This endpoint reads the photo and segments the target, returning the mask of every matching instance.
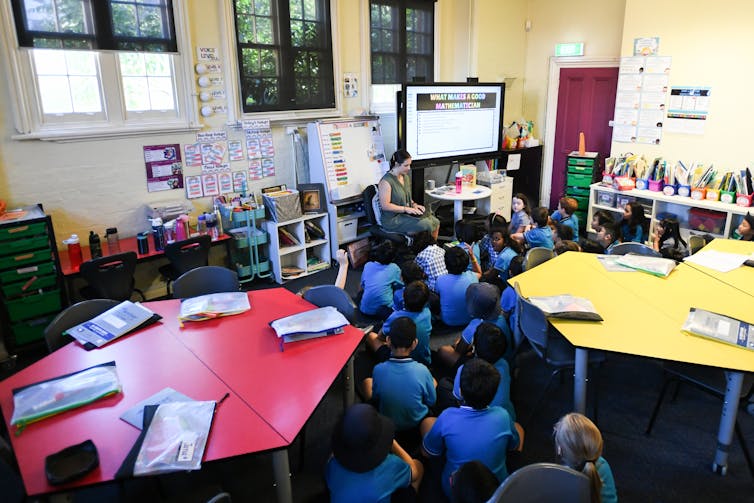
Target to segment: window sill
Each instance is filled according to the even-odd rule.
[[[68,129],[60,128],[48,131],[44,130],[27,133],[12,135],[10,139],[19,141],[30,140],[52,141],[64,143],[141,136],[151,136],[155,134],[187,134],[194,133],[203,129],[202,124],[192,124],[188,125],[163,126],[133,127],[115,127],[99,129],[88,128],[79,130],[70,128]]]

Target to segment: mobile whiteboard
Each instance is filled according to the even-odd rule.
[[[367,186],[378,183],[388,168],[380,126],[376,117],[366,119],[342,119],[309,123],[307,127],[310,177],[312,182],[323,183],[327,188],[328,202],[332,203],[352,197],[360,195]]]

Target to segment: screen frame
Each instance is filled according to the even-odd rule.
[[[428,83],[420,82],[411,83],[403,83],[397,98],[400,108],[398,116],[398,147],[405,149],[412,155],[412,166],[423,167],[446,165],[456,162],[465,162],[499,158],[502,154],[504,123],[503,116],[505,104],[505,82],[486,82],[480,83],[458,82],[453,83],[447,82]],[[407,102],[410,88],[440,88],[443,87],[470,88],[469,89],[494,87],[499,89],[500,99],[498,112],[499,116],[498,126],[495,132],[497,136],[496,148],[471,154],[444,155],[436,157],[417,159],[407,147],[407,129],[408,125],[407,114]]]

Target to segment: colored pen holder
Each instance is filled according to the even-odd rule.
[[[731,204],[736,202],[736,193],[732,191],[720,191],[720,201],[724,203]]]
[[[652,191],[658,192],[662,190],[663,186],[663,180],[649,180],[648,183],[649,190]]]
[[[602,177],[602,184],[608,185],[612,185],[613,181],[613,177],[612,175],[605,172],[603,172]]]
[[[677,194],[680,196],[685,197],[689,197],[691,192],[691,189],[689,185],[679,185],[677,189]]]
[[[705,197],[706,200],[711,201],[719,201],[720,197],[720,192],[719,190],[711,189],[707,189]]]
[[[736,199],[736,204],[740,206],[749,207],[752,205],[752,196],[754,196],[754,194],[748,194],[750,195],[742,194],[737,194]]]
[[[642,190],[646,190],[647,189],[650,182],[646,179],[642,178],[637,178],[636,181],[636,189]]]
[[[706,195],[706,188],[700,188],[696,187],[692,189],[691,190],[691,198],[694,200],[704,200]]]
[[[669,196],[671,196],[676,195],[677,191],[677,185],[673,184],[665,184],[662,189],[663,194]]]

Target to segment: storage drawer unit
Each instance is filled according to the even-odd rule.
[[[65,291],[60,270],[54,233],[50,217],[44,214],[41,205],[24,208],[25,214],[17,219],[0,223],[0,318],[3,341],[10,350],[29,344],[42,341],[44,329],[51,320],[62,308],[65,302]]]
[[[595,152],[586,152],[583,156],[576,152],[571,152],[567,158],[567,164],[565,196],[574,198],[578,203],[578,209],[577,214],[579,225],[582,230],[586,228],[586,212],[588,208],[589,200],[589,187],[595,180],[599,163],[599,155]]]

